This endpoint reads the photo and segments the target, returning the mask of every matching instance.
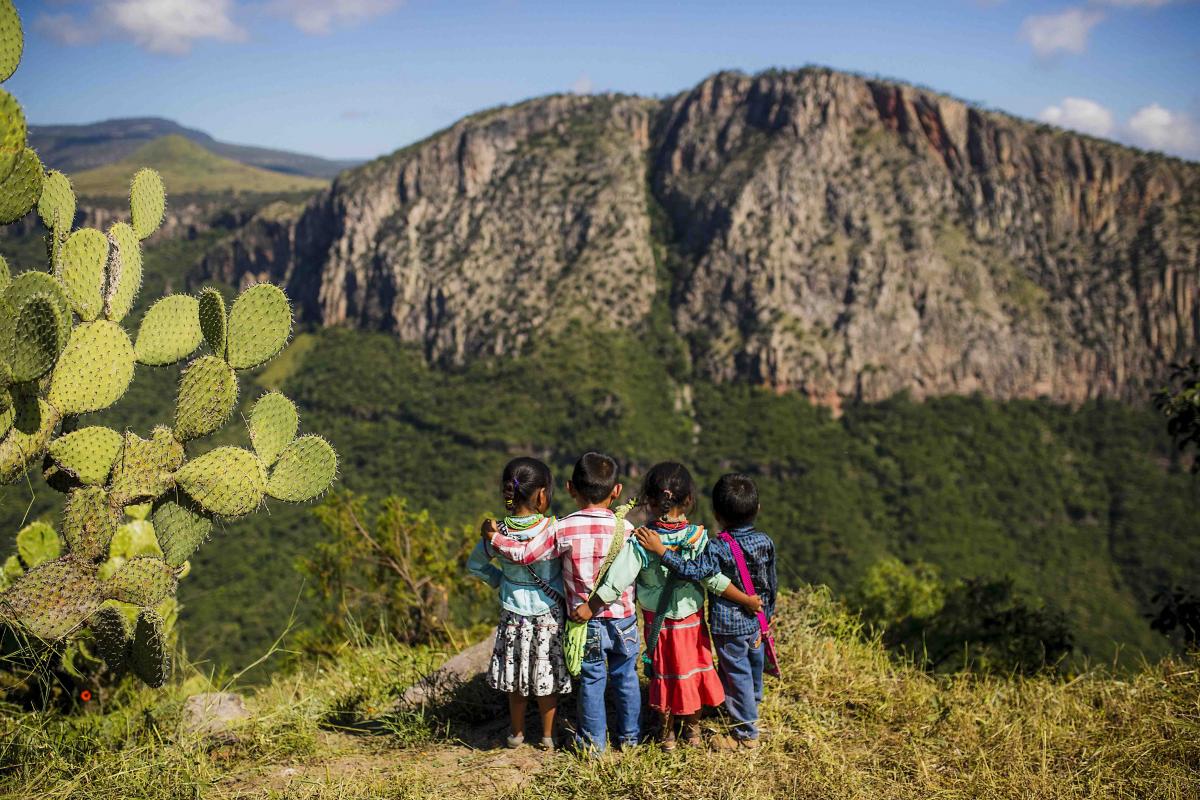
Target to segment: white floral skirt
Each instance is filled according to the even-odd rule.
[[[508,610],[502,610],[487,678],[488,685],[499,691],[514,692],[526,696],[544,696],[571,692],[571,682],[562,651],[561,636],[563,625],[563,611],[559,605],[548,612],[535,616],[524,616]]]

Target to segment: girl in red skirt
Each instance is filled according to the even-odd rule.
[[[662,740],[664,749],[675,749],[675,721],[681,723],[683,740],[688,744],[700,744],[697,715],[703,705],[718,706],[724,701],[724,692],[715,669],[703,612],[706,589],[754,610],[762,600],[743,594],[721,573],[697,583],[680,579],[662,565],[660,559],[631,538],[613,563],[604,581],[597,589],[588,606],[581,606],[575,614],[581,620],[616,600],[629,585],[636,582],[637,599],[644,616],[647,651],[643,658],[650,674],[649,705],[663,715]],[[671,461],[655,465],[646,475],[639,499],[650,515],[649,527],[656,532],[666,547],[677,552],[685,561],[694,558],[705,548],[708,538],[704,527],[689,523],[686,517],[694,505],[696,490],[691,475],[683,465]]]

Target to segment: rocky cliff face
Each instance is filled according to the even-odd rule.
[[[534,336],[552,335],[573,323],[642,329],[653,305],[686,340],[699,371],[717,380],[748,380],[836,405],[845,397],[877,400],[904,389],[918,396],[979,391],[1001,398],[1045,395],[1064,401],[1141,392],[1170,362],[1196,352],[1200,336],[1200,167],[990,113],[911,87],[812,69],[752,76],[723,73],[668,101],[608,96],[547,98],[476,115],[422,142],[345,174],[297,214],[268,210],[208,255],[201,272],[235,283],[267,279],[284,282],[310,320],[392,330],[440,363],[518,351]]]

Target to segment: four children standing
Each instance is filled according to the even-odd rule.
[[[641,659],[650,679],[649,705],[661,715],[663,749],[675,749],[677,726],[685,744],[699,744],[698,713],[703,706],[724,705],[733,722],[732,736],[714,740],[719,747],[757,746],[757,705],[761,701],[764,649],[758,614],[773,615],[776,590],[774,547],[769,537],[752,527],[758,511],[757,489],[746,475],[724,475],[713,490],[714,514],[725,538],[732,537],[748,569],[747,587],[729,545],[687,519],[698,493],[684,465],[665,461],[647,472],[638,500],[649,521],[633,538],[628,522],[620,525],[610,507],[622,495],[613,458],[590,452],[579,460],[566,487],[580,510],[560,520],[546,516],[553,484],[548,466],[532,458],[516,458],[505,467],[500,486],[507,513],[502,523],[484,522],[483,537],[468,561],[468,569],[500,591],[502,611],[488,677],[489,686],[509,694],[512,748],[523,743],[527,697],[536,697],[541,714],[543,747],[553,747],[552,732],[557,695],[571,690],[561,644],[564,608],[574,620],[587,623],[587,637],[579,680],[577,745],[598,754],[607,746],[606,690],[611,690],[618,746],[636,745],[640,737],[640,692],[636,670],[639,648],[634,602],[642,609],[647,652]],[[713,594],[707,627],[704,618],[705,590]],[[714,668],[710,632],[718,652],[719,665]]]

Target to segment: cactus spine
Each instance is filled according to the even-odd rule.
[[[329,443],[313,435],[297,436],[299,423],[294,403],[275,392],[257,401],[248,424],[251,448],[221,447],[189,460],[185,444],[218,431],[230,419],[238,400],[238,371],[258,367],[282,351],[292,331],[292,312],[284,291],[268,283],[249,287],[228,308],[217,289],[161,298],[147,311],[133,340],[122,325],[142,284],[142,244],[163,224],[166,192],[154,170],[141,169],[131,178],[129,222],[117,222],[106,232],[73,228],[77,202],[68,176],[46,170],[26,142],[26,121],[17,100],[0,88],[0,224],[16,221],[35,208],[48,232],[49,268],[16,273],[0,258],[0,481],[9,484],[38,462],[53,487],[66,493],[61,539],[45,522],[27,526],[17,536],[17,552],[0,567],[0,622],[16,626],[47,644],[90,635],[100,657],[113,672],[128,667],[146,683],[160,686],[170,671],[169,632],[177,583],[216,520],[254,513],[268,496],[291,502],[309,501],[325,491],[336,477],[337,457]],[[94,424],[76,429],[76,415],[105,411],[126,393],[137,365],[168,366],[189,360],[180,382],[173,427],[157,426],[147,438]],[[0,0],[0,82],[8,78],[19,62],[23,44],[20,22],[11,0]]]

